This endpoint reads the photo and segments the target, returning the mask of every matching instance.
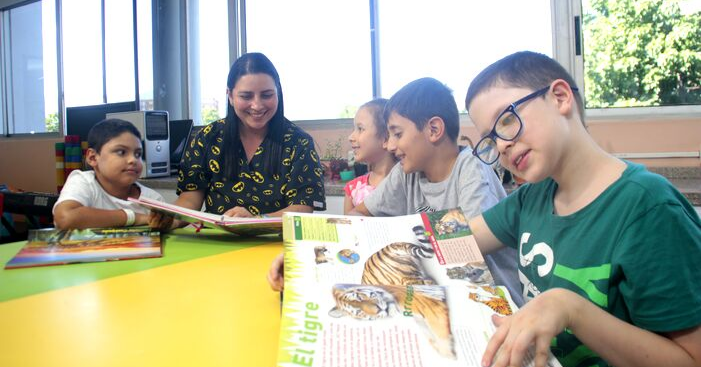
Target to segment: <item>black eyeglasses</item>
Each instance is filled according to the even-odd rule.
[[[519,137],[523,129],[523,123],[520,117],[516,111],[516,107],[534,98],[544,95],[550,90],[550,86],[538,90],[524,97],[509,105],[497,118],[490,132],[478,142],[472,152],[479,159],[486,164],[490,165],[497,161],[500,154],[497,148],[496,138],[506,141],[514,141]],[[572,87],[573,92],[578,88]]]

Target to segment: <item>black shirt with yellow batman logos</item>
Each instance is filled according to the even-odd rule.
[[[223,139],[225,131],[226,121],[222,119],[206,126],[191,140],[184,153],[179,173],[177,192],[205,190],[205,211],[212,213],[222,213],[236,206],[244,207],[254,215],[271,213],[292,205],[306,205],[318,210],[325,210],[325,200],[322,168],[312,138],[298,127],[286,121],[285,131],[282,146],[282,159],[279,174],[264,171],[264,163],[268,158],[268,154],[263,147],[265,142],[259,146],[250,162],[246,163],[246,155],[242,145],[235,161],[239,164],[239,175],[234,179],[225,176]]]

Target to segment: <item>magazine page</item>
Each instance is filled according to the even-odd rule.
[[[27,243],[17,255],[6,264],[5,269],[76,263],[158,257],[162,257],[162,251],[160,231],[143,228],[107,228],[63,230],[50,229],[30,230]]]
[[[283,217],[285,250],[285,286],[278,366],[380,366],[385,365],[408,366],[479,366],[484,349],[494,330],[490,316],[495,313],[508,314],[517,309],[506,289],[494,286],[492,277],[474,241],[461,210],[455,210],[396,217],[377,218],[308,214],[287,214]],[[551,367],[559,365],[552,357]]]
[[[129,200],[135,202],[152,210],[174,216],[176,218],[190,223],[201,224],[207,227],[214,228],[220,228],[233,233],[245,236],[249,236],[276,233],[280,233],[282,229],[282,219],[279,217],[257,217],[251,218],[233,217],[194,210],[163,202],[146,198],[135,199],[130,197]]]

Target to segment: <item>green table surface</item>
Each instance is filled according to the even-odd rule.
[[[246,238],[236,236],[222,230],[210,229],[203,229],[197,233],[192,229],[179,229],[161,236],[164,242],[163,257],[157,258],[48,266],[14,269],[4,269],[4,265],[25,245],[25,241],[0,245],[0,263],[3,267],[0,271],[0,302],[58,289],[96,281],[112,277],[195,259],[248,248],[281,240],[280,236],[266,236]]]

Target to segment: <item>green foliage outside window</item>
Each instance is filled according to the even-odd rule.
[[[681,11],[679,0],[591,0],[583,2],[585,93],[587,108],[658,106],[689,104],[701,104],[701,11],[685,14]]]
[[[348,105],[344,106],[344,110],[340,113],[339,118],[354,118],[355,115],[358,109],[358,106]]]
[[[214,121],[221,119],[219,115],[219,111],[217,109],[209,107],[203,107],[202,110],[202,124],[208,124]]]
[[[58,126],[59,121],[57,113],[51,113],[45,117],[45,122],[46,132],[57,132],[59,131]]]

